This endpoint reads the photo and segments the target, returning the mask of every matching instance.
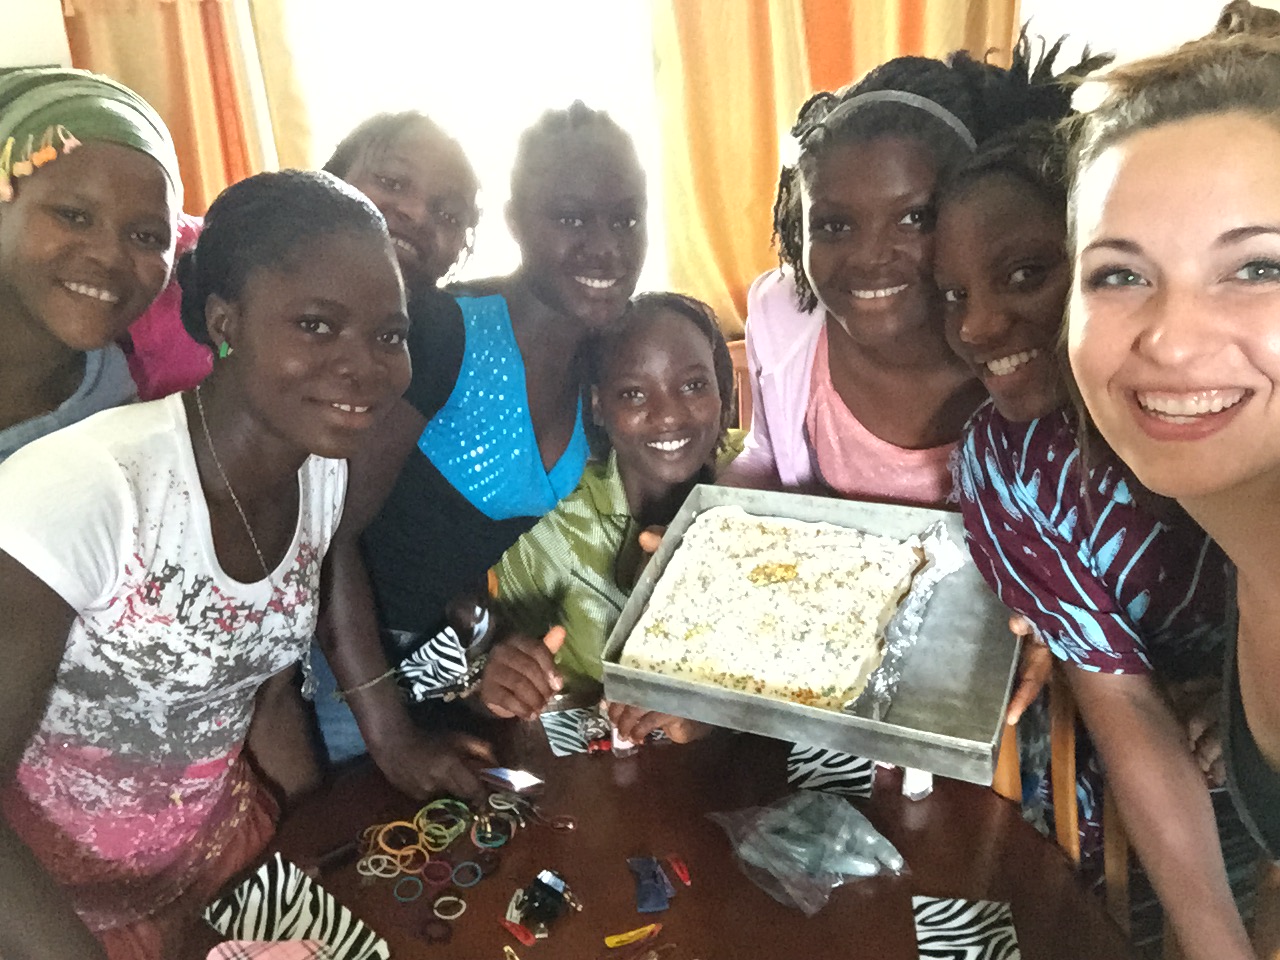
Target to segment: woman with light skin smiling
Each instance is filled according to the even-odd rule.
[[[1108,97],[1083,120],[1077,135],[1070,209],[1076,276],[1068,311],[1068,353],[1084,404],[1108,444],[1150,490],[1176,499],[1218,543],[1237,567],[1238,632],[1228,652],[1224,692],[1225,763],[1229,787],[1242,818],[1262,848],[1264,859],[1253,945],[1262,957],[1280,957],[1279,884],[1274,861],[1280,854],[1280,640],[1280,400],[1280,117],[1280,42],[1245,35],[1192,43],[1170,54],[1126,66],[1107,76]],[[1221,901],[1221,877],[1206,862],[1204,871],[1164,878],[1149,864],[1156,887],[1188,958],[1252,957],[1242,926]],[[1211,849],[1204,809],[1188,809],[1163,821],[1128,824],[1136,846],[1155,831],[1206,852]]]

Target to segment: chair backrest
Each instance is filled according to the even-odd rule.
[[[745,431],[750,429],[752,415],[752,396],[751,392],[745,340],[736,340],[728,343],[729,350],[733,365],[735,390],[737,398],[738,418],[738,427]]]

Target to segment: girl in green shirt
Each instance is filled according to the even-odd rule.
[[[601,457],[588,466],[577,489],[507,551],[495,569],[500,617],[515,632],[496,646],[480,680],[479,701],[496,716],[532,718],[557,694],[566,693],[581,704],[594,703],[600,692],[601,651],[644,562],[636,537],[647,527],[669,523],[695,483],[713,480],[718,454],[723,454],[732,404],[732,363],[713,311],[702,302],[671,292],[636,296],[624,320],[612,327],[594,347],[590,406]],[[614,704],[610,711],[622,737],[638,740],[661,726],[674,740],[687,739],[698,731],[690,722]]]

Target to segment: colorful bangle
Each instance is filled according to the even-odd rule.
[[[460,834],[461,830],[450,830],[438,824],[428,823],[421,835],[423,844],[430,852],[438,853],[446,849]]]
[[[471,811],[467,804],[460,800],[450,797],[444,797],[430,802],[423,807],[421,812],[440,810],[447,812],[452,811],[453,814],[469,817]]]
[[[397,856],[397,861],[400,868],[405,874],[421,874],[431,857],[426,849],[420,845],[414,845],[404,848]],[[421,855],[421,862],[415,866],[414,862],[417,855]]]
[[[492,818],[487,815],[478,816],[470,829],[470,837],[474,845],[479,848],[495,849],[504,845],[510,838],[510,834],[504,836],[499,832],[492,830]]]
[[[461,888],[469,888],[474,886],[481,880],[484,875],[483,870],[478,863],[468,860],[455,865],[451,875],[452,882],[457,886]],[[464,868],[469,868],[474,872],[474,876],[465,881],[459,878]]]
[[[380,827],[376,837],[376,843],[385,853],[396,856],[419,844],[420,840],[417,829],[414,824],[407,821],[393,821]],[[398,847],[393,847],[388,844],[388,835],[397,830],[406,830],[411,832],[412,838]]]
[[[407,903],[414,902],[422,896],[424,889],[423,881],[419,877],[411,875],[404,875],[398,880],[393,888],[392,892],[395,899],[402,903]],[[416,888],[412,894],[406,894],[402,893],[402,886],[407,883],[416,884]]]
[[[388,879],[398,876],[401,871],[399,864],[392,856],[380,853],[374,853],[362,858],[357,863],[357,872],[362,876]]]
[[[453,868],[444,860],[433,860],[426,864],[419,873],[423,879],[433,884],[441,885],[449,883],[453,874]]]
[[[446,894],[436,899],[433,905],[433,914],[441,920],[452,921],[458,919],[466,910],[467,906],[466,901],[456,896]],[[451,912],[446,912],[441,909],[446,905],[456,905],[456,909]]]

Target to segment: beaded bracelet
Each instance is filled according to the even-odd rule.
[[[433,914],[440,919],[450,921],[455,920],[465,913],[467,906],[466,901],[456,896],[446,894],[436,899],[433,905]],[[456,905],[456,909],[450,913],[445,913],[441,907],[446,905]]]
[[[332,694],[333,699],[338,702],[344,702],[353,694],[366,690],[380,683],[384,680],[394,676],[398,673],[398,667],[392,667],[385,672],[371,679],[344,690],[335,690]]]

